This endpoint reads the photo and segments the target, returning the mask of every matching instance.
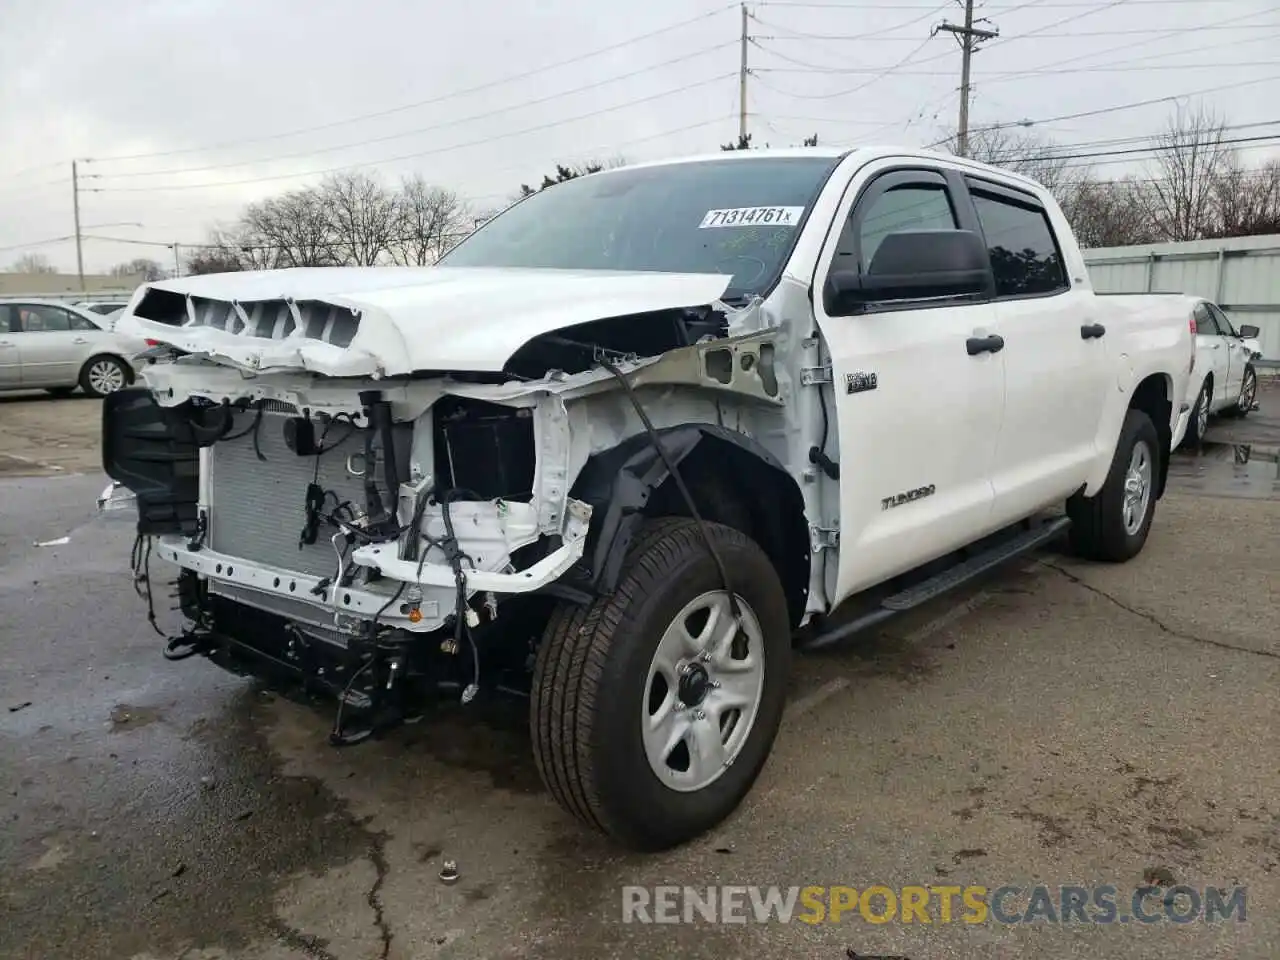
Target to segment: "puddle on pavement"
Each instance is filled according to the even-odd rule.
[[[1177,451],[1170,460],[1169,487],[1175,492],[1205,495],[1280,500],[1280,447],[1271,445],[1204,442],[1199,447]]]

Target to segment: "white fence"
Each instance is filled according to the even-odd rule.
[[[1280,235],[1084,250],[1084,255],[1094,288],[1100,292],[1115,293],[1163,292],[1192,294],[1212,300],[1223,308],[1235,325],[1251,324],[1259,327],[1264,366],[1280,367]]]

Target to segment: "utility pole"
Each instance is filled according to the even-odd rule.
[[[965,8],[964,26],[958,26],[945,21],[933,29],[932,33],[949,32],[956,36],[962,50],[962,64],[958,129],[957,138],[957,153],[962,156],[968,156],[969,136],[968,124],[970,92],[970,74],[971,56],[977,50],[980,43],[999,36],[998,29],[983,29],[974,25],[974,0],[964,0]],[[989,22],[982,18],[979,22]]]
[[[81,228],[79,202],[78,171],[77,161],[72,160],[73,206],[79,290],[85,292],[84,270],[83,265]]]
[[[746,3],[741,3],[740,67],[739,74],[739,97],[740,101],[739,118],[739,144],[745,146],[747,134],[747,87],[748,65],[748,12]]]

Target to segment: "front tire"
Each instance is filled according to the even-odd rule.
[[[649,520],[629,551],[617,589],[587,606],[561,605],[546,628],[536,662],[531,700],[531,726],[536,765],[550,792],[568,813],[635,850],[663,850],[698,836],[726,818],[746,796],[768,756],[781,719],[790,660],[790,624],[785,596],[776,571],[763,551],[739,530],[708,522],[707,530],[728,573],[742,613],[741,630],[733,621],[721,578],[695,521],[680,518]]]
[[[1088,559],[1112,562],[1127,561],[1140,552],[1147,538],[1155,509],[1157,479],[1160,475],[1161,449],[1155,428],[1147,413],[1130,408],[1126,414],[1108,475],[1101,490],[1091,498],[1077,494],[1068,500],[1067,512],[1072,522],[1069,535],[1072,548],[1077,554]]]
[[[1244,371],[1240,392],[1235,405],[1231,410],[1232,415],[1236,417],[1245,417],[1253,410],[1257,394],[1257,375],[1253,364],[1247,364]]]
[[[126,365],[118,358],[106,355],[100,355],[92,358],[84,364],[80,377],[80,384],[85,393],[100,399],[125,387],[130,383],[131,375]]]

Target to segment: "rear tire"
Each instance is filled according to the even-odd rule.
[[[99,355],[88,360],[82,369],[79,380],[81,388],[90,396],[101,398],[128,386],[132,378],[129,368],[118,358],[107,355]]]
[[[1196,402],[1191,412],[1183,441],[1186,445],[1199,445],[1202,441],[1207,428],[1209,411],[1212,401],[1212,383],[1207,377],[1197,396]]]
[[[791,651],[789,611],[779,577],[764,552],[742,532],[711,522],[706,526],[741,604],[745,627],[734,631],[722,582],[696,522],[680,517],[650,520],[629,550],[617,589],[587,606],[561,604],[548,624],[536,660],[531,700],[531,725],[535,760],[545,785],[562,807],[580,821],[637,850],[663,850],[698,836],[726,818],[747,794],[768,756],[781,719]]]
[[[1161,450],[1156,430],[1148,414],[1131,408],[1126,414],[1106,481],[1095,496],[1087,497],[1077,494],[1067,501],[1067,512],[1072,522],[1069,535],[1072,551],[1088,559],[1111,562],[1125,562],[1140,552],[1147,538],[1155,509],[1157,480],[1161,471]]]

